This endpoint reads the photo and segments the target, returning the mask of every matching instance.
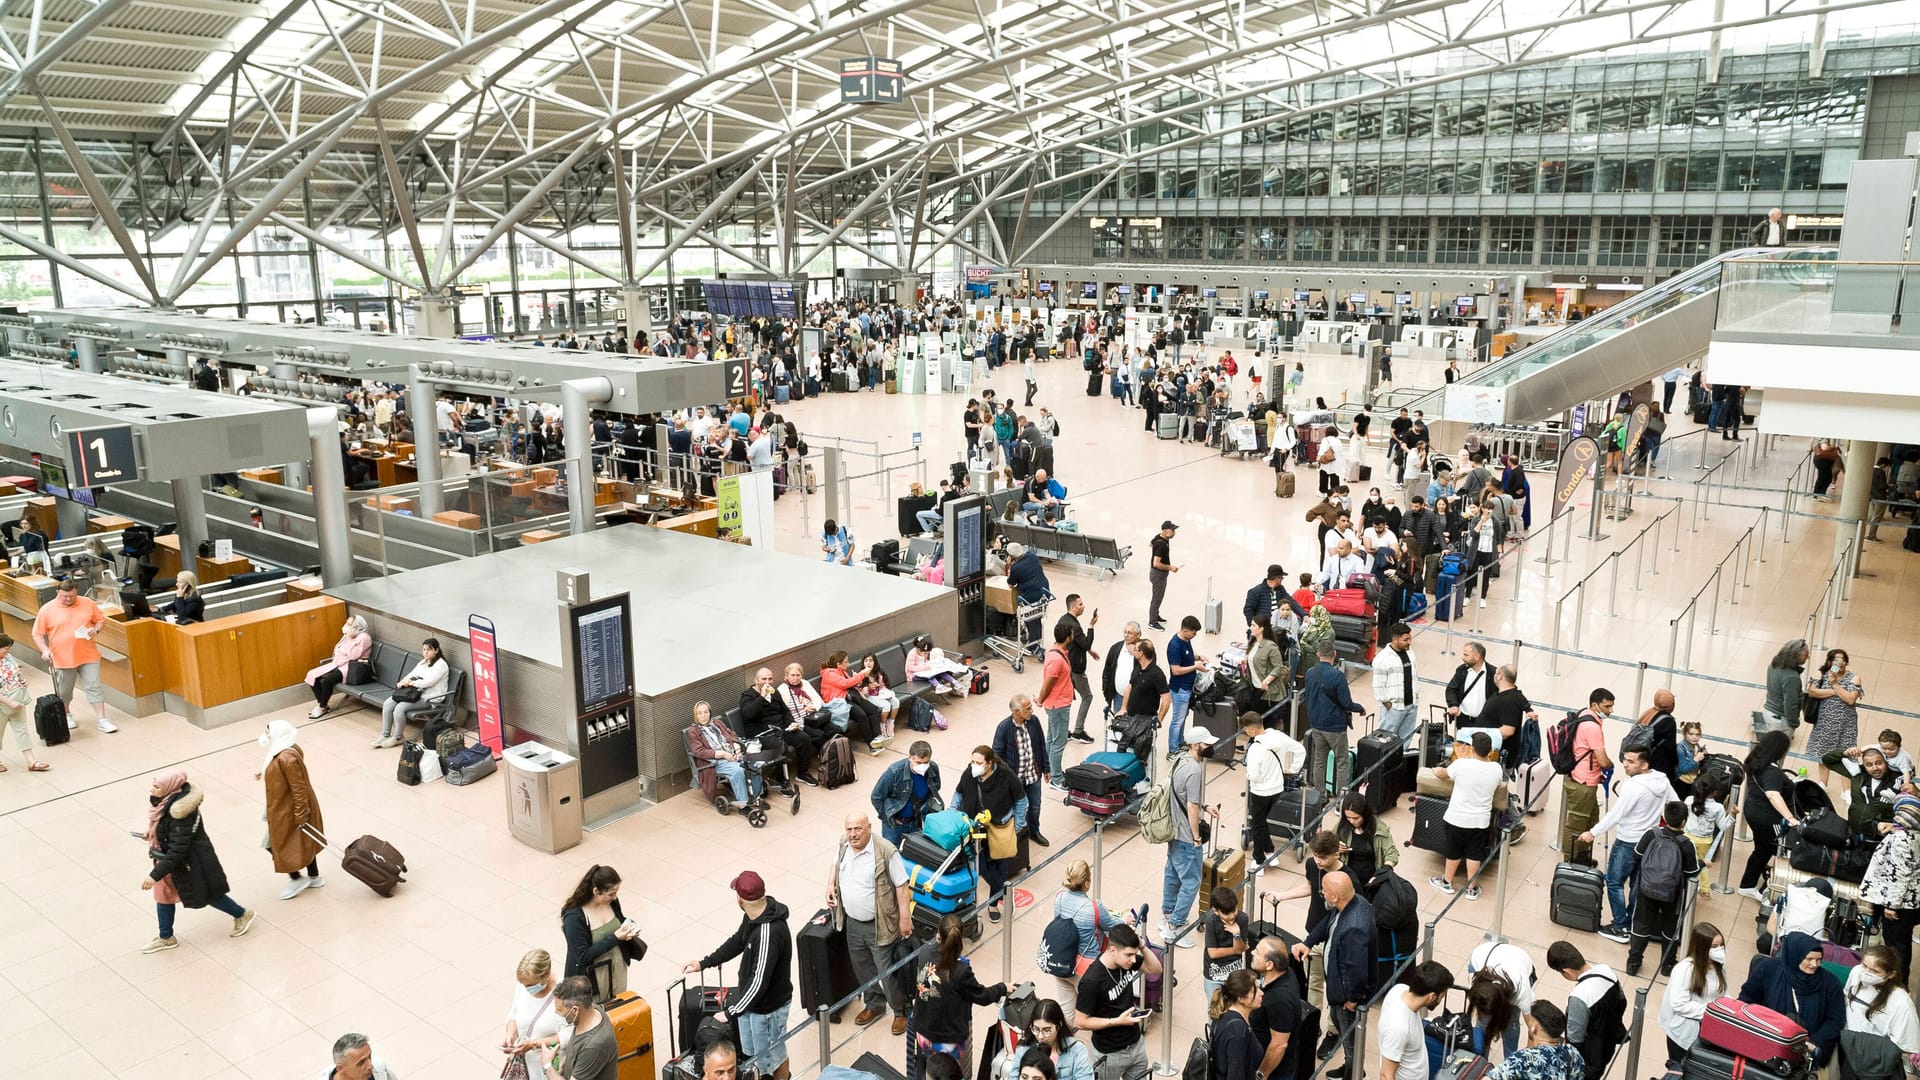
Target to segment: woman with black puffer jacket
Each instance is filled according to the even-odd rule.
[[[177,906],[197,908],[212,907],[234,918],[230,937],[245,936],[255,920],[255,913],[238,905],[228,894],[228,880],[201,819],[202,793],[191,788],[184,771],[175,770],[155,775],[151,789],[148,827],[144,835],[153,867],[139,887],[154,894],[158,918],[158,936],[141,951],[149,955],[179,947],[173,930]]]

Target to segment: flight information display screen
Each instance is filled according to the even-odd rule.
[[[965,582],[983,576],[985,544],[984,519],[986,503],[982,502],[955,509],[956,533],[955,552],[955,583]]]
[[[768,286],[772,317],[786,319],[797,318],[797,308],[793,286],[786,283],[774,283]]]
[[[581,713],[591,712],[632,697],[632,651],[627,596],[621,595],[570,609],[577,703]]]

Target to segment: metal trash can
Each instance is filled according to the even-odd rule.
[[[543,852],[557,853],[578,845],[582,838],[582,801],[579,759],[538,742],[524,742],[505,750],[507,815],[510,832],[520,841]]]

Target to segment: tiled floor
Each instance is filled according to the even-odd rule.
[[[342,839],[374,832],[407,853],[411,880],[392,900],[379,900],[323,858],[329,885],[286,902],[259,842],[258,725],[202,732],[173,717],[123,718],[113,737],[83,726],[72,743],[45,753],[55,771],[31,776],[11,749],[0,785],[0,1008],[11,1022],[0,1065],[8,1077],[288,1078],[320,1075],[335,1035],[361,1030],[405,1078],[491,1078],[501,1069],[496,1043],[521,952],[535,946],[559,951],[558,907],[576,878],[593,863],[614,864],[627,878],[623,901],[652,946],[629,979],[664,1015],[680,965],[714,947],[738,920],[725,883],[742,868],[758,869],[799,917],[818,909],[842,815],[866,807],[866,786],[891,755],[864,762],[856,788],[809,793],[801,816],[776,815],[763,832],[685,796],[602,829],[559,857],[530,851],[504,832],[499,781],[408,789],[392,781],[396,752],[367,749],[377,717],[357,710],[312,723],[292,708],[330,827]],[[1081,592],[1102,614],[1097,649],[1145,612],[1147,538],[1163,516],[1181,522],[1168,615],[1198,614],[1209,588],[1226,601],[1228,634],[1200,642],[1204,653],[1237,638],[1239,598],[1271,560],[1297,571],[1312,566],[1311,477],[1293,501],[1274,500],[1270,470],[1141,432],[1142,414],[1086,395],[1077,364],[1041,366],[1041,397],[1062,419],[1056,458],[1084,529],[1133,544],[1136,558],[1116,579],[1052,567],[1054,593]],[[1804,449],[1784,441],[1754,469],[1756,491],[1733,491],[1689,532],[1694,507],[1684,502],[1663,535],[1657,575],[1627,552],[1611,618],[1604,613],[1609,568],[1594,577],[1576,656],[1568,600],[1555,676],[1535,643],[1552,643],[1555,601],[1653,516],[1656,499],[1601,541],[1573,540],[1570,561],[1547,570],[1530,550],[1493,586],[1493,603],[1456,624],[1505,661],[1521,638],[1521,686],[1544,703],[1576,704],[1596,682],[1614,687],[1630,712],[1639,660],[1664,664],[1671,621],[1760,511],[1735,504],[1780,506],[1779,483]],[[1797,518],[1786,546],[1775,537],[1711,635],[1704,611],[1693,639],[1693,675],[1673,681],[1682,716],[1739,745],[1758,694],[1722,680],[1756,681],[1777,643],[1801,633],[1831,564],[1831,525]],[[206,911],[181,914],[182,949],[150,958],[137,951],[153,935],[152,910],[137,886],[147,864],[129,830],[144,822],[146,777],[177,763],[207,792],[205,817],[240,900],[262,914],[248,938],[228,940],[226,919]],[[1504,895],[1452,903],[1441,923],[1435,956],[1456,966],[1493,923],[1536,955],[1564,934],[1597,959],[1621,965],[1625,947],[1555,928],[1546,917],[1554,803],[1505,862]],[[1866,572],[1834,636],[1853,651],[1873,703],[1900,706],[1920,684],[1920,664],[1895,612],[1913,609],[1913,561],[1893,542],[1868,547]],[[906,448],[918,431],[934,478],[958,452],[960,398],[854,394],[797,403],[785,411],[806,430]],[[1011,966],[1001,930],[991,927],[974,956],[983,978],[1030,978],[1047,902],[1069,861],[1092,856],[1083,818],[1049,805],[1050,860],[1026,886],[1035,899],[1011,924]],[[1101,891],[1110,902],[1159,904],[1162,858],[1122,822],[1105,839]],[[949,706],[952,729],[927,736],[950,770],[1004,712],[1004,695],[1039,685],[1035,668],[1017,676],[996,663],[993,696]],[[1179,1062],[1202,1014],[1193,951],[1177,951],[1171,1029],[1152,1028],[1153,1057]],[[1752,947],[1752,902],[1715,895],[1701,912],[1726,931],[1740,972]],[[875,481],[856,482],[851,517],[862,547],[891,533],[892,512]],[[782,550],[812,555],[822,507],[817,496],[805,514],[795,498],[779,502]],[[831,1027],[836,1062],[868,1048],[899,1056],[883,1025],[862,1032],[842,1023]],[[1444,680],[1455,661],[1443,634],[1423,628],[1416,645],[1423,678]],[[1222,802],[1228,836],[1240,828],[1241,775],[1212,766],[1209,798]],[[1430,916],[1443,908],[1424,880],[1439,860],[1409,849],[1402,861]],[[1661,493],[1691,500],[1692,439]],[[1309,361],[1307,391],[1338,394],[1335,364]],[[818,1059],[818,1034],[809,1028],[790,1047],[800,1068]],[[1642,1076],[1655,1072],[1660,1040],[1650,1018]],[[1404,842],[1412,824],[1404,807],[1387,819]],[[1283,923],[1299,927],[1304,900],[1282,909]],[[994,379],[1003,393],[1019,389],[1017,368]],[[1557,1001],[1565,989],[1549,975],[1540,988]],[[1371,681],[1359,678],[1354,693],[1370,701]],[[1290,860],[1270,876],[1295,881]],[[1640,700],[1668,680],[1648,677]]]

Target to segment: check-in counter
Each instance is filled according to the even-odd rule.
[[[296,688],[305,693],[302,681],[306,671],[330,655],[348,611],[344,603],[332,597],[320,596],[186,626],[151,621],[159,630],[166,694],[180,701],[168,703],[205,727],[241,717],[221,715],[219,707]]]
[[[113,705],[139,716],[159,710],[166,680],[164,653],[158,630],[163,624],[153,619],[125,621],[121,607],[102,603],[101,608],[107,619],[95,641],[102,651],[101,682],[124,697],[113,700]],[[38,574],[0,575],[0,627],[16,641],[16,653],[25,663],[42,665],[31,636],[39,608],[56,597],[58,581]]]

